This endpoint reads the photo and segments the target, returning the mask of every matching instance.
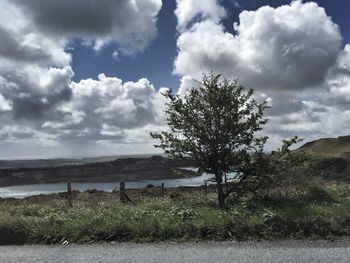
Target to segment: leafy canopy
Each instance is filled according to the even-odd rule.
[[[267,120],[263,118],[264,111],[267,107],[266,101],[259,104],[253,97],[253,90],[251,89],[245,92],[243,87],[238,84],[238,80],[231,81],[217,74],[204,75],[198,87],[190,89],[185,96],[172,95],[170,91],[165,95],[169,100],[166,106],[167,123],[171,131],[165,131],[158,133],[151,133],[152,137],[160,140],[160,144],[155,146],[163,149],[168,154],[176,158],[194,160],[200,170],[206,172],[215,174],[217,180],[221,181],[222,176],[226,173],[233,172],[239,172],[249,158],[250,153],[256,146],[266,142],[266,137],[255,138],[255,133],[260,130]]]

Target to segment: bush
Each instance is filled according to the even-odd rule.
[[[306,195],[306,199],[310,201],[327,202],[332,202],[336,201],[335,199],[329,191],[323,187],[319,185],[312,185],[308,187]]]
[[[3,218],[0,223],[0,245],[22,245],[27,243],[30,239],[29,235],[30,231],[29,227],[27,226],[25,222],[20,219],[6,219],[3,222]]]

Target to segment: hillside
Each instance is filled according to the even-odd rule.
[[[301,152],[305,153],[309,155],[321,157],[336,157],[345,159],[350,160],[350,136],[343,136],[336,138],[323,138],[313,141],[306,143],[294,152]]]
[[[14,168],[0,169],[0,187],[14,185],[30,184],[49,183],[56,183],[68,181],[77,182],[113,182],[125,180],[130,181],[151,180],[175,178],[187,175],[194,175],[196,172],[186,171],[182,170],[182,174],[171,172],[177,168],[194,166],[188,162],[175,160],[158,156],[153,156],[146,158],[120,158],[112,161],[76,164],[51,167],[19,168]]]
[[[88,164],[100,162],[108,162],[113,161],[117,159],[136,158],[148,158],[152,156],[152,154],[138,154],[134,155],[126,155],[104,156],[77,157],[69,157],[69,156],[57,158],[41,159],[12,159],[5,160],[7,159],[0,160],[0,169],[8,169],[31,168],[42,168],[63,166]]]
[[[350,181],[350,136],[343,136],[336,138],[322,138],[314,141],[308,142],[299,148],[292,152],[299,153],[304,153],[308,160],[308,166],[313,169],[314,174],[319,175],[324,178],[332,179],[333,180]]]

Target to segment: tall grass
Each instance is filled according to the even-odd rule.
[[[120,242],[127,241],[144,242],[174,240],[182,241],[191,240],[237,240],[283,238],[336,238],[350,235],[350,193],[344,190],[347,186],[331,186],[327,189],[309,190],[302,199],[285,198],[281,196],[267,199],[259,199],[247,197],[236,203],[228,203],[228,207],[225,211],[216,206],[216,195],[212,192],[207,196],[189,191],[178,198],[172,199],[167,195],[151,197],[138,196],[134,198],[134,204],[120,204],[112,194],[106,194],[96,197],[84,193],[78,194],[73,208],[68,209],[63,198],[57,198],[43,203],[22,201],[14,202],[0,201],[0,244],[11,244],[38,243],[42,244],[65,243],[87,243],[99,241],[109,242],[114,241]]]

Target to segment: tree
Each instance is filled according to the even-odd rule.
[[[160,140],[160,144],[155,146],[163,149],[166,153],[175,158],[193,160],[200,171],[214,174],[218,196],[218,202],[221,208],[225,206],[225,199],[232,193],[239,190],[238,186],[248,179],[252,170],[252,152],[261,150],[268,137],[255,137],[256,132],[260,131],[267,120],[262,117],[267,106],[266,101],[259,103],[253,98],[253,89],[246,91],[236,80],[231,81],[216,74],[203,75],[203,80],[199,82],[199,87],[190,89],[185,96],[172,95],[170,91],[164,95],[169,99],[165,111],[170,131],[163,131],[159,133],[151,133],[152,137]],[[236,173],[235,184],[224,189],[223,182],[226,177],[227,173]]]
[[[231,191],[237,195],[241,195],[245,192],[248,191],[258,196],[262,193],[267,197],[270,190],[281,187],[286,181],[295,181],[295,176],[291,176],[290,172],[294,172],[304,164],[305,160],[305,155],[298,153],[293,153],[290,149],[291,146],[300,142],[303,140],[295,136],[288,140],[283,140],[281,147],[267,155],[264,151],[264,145],[267,139],[265,136],[262,140],[256,139],[255,147],[250,148],[252,149],[250,156],[250,161],[245,163],[241,169],[241,180],[232,184]]]

